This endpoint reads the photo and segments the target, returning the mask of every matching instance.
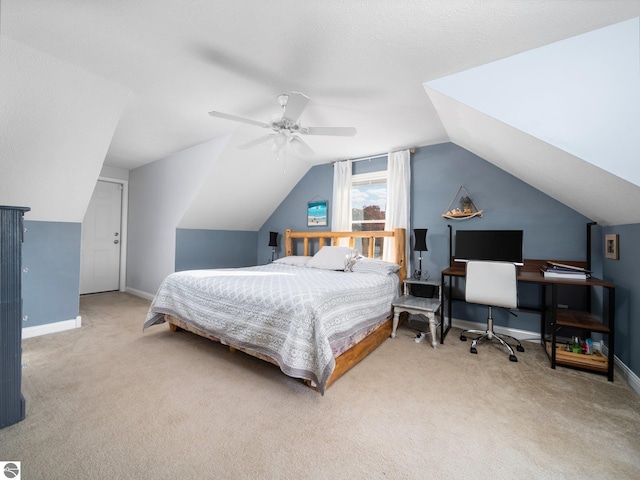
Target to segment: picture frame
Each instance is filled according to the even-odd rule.
[[[328,200],[313,200],[308,202],[307,211],[307,227],[319,227],[328,225],[328,209],[327,211],[328,204]]]
[[[619,259],[619,234],[605,234],[605,258],[617,260]]]

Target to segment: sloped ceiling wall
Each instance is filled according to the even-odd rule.
[[[312,165],[300,159],[287,156],[286,152],[280,157],[270,151],[270,144],[266,143],[248,150],[238,149],[238,145],[255,138],[255,129],[241,127],[232,135],[229,142],[216,160],[215,167],[204,181],[177,227],[222,230],[256,231],[260,228]]]
[[[129,222],[127,262],[127,286],[146,293],[154,293],[164,277],[175,270],[176,228],[181,219],[193,203],[196,195],[203,190],[203,184],[216,169],[221,153],[229,140],[229,136],[223,136],[213,140],[185,149],[158,161],[149,163],[130,172],[129,181],[130,192],[129,201]]]
[[[425,84],[426,91],[436,107],[451,140],[603,225],[640,223],[640,211],[634,207],[640,200],[640,17]]]
[[[128,95],[127,89],[65,62],[5,37],[0,37],[0,176],[0,198],[3,204],[31,207],[25,218],[31,220],[70,222],[82,222],[107,151]]]
[[[589,218],[603,225],[616,225],[640,222],[640,213],[632,206],[640,204],[640,187],[528,134],[495,119],[435,91],[430,91],[430,97],[440,111],[453,142],[472,152]]]

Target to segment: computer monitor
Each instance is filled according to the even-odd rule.
[[[461,262],[466,262],[472,260],[482,260],[505,261],[513,263],[520,266],[524,264],[523,253],[523,230],[457,230],[455,236],[455,260]]]

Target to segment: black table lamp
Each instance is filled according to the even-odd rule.
[[[427,229],[414,229],[414,251],[419,251],[419,269],[415,270],[413,275],[415,279],[421,279],[422,275],[422,251],[428,251],[426,241]],[[428,275],[426,275],[424,280],[428,279]]]
[[[268,246],[272,247],[272,257],[271,261],[273,262],[275,258],[275,251],[277,246],[278,246],[277,242],[278,232],[269,232],[269,242]]]

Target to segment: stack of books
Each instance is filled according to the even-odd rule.
[[[559,263],[551,261],[547,261],[547,265],[541,269],[545,278],[551,278],[580,279],[585,279],[589,278],[591,272],[581,267]]]

